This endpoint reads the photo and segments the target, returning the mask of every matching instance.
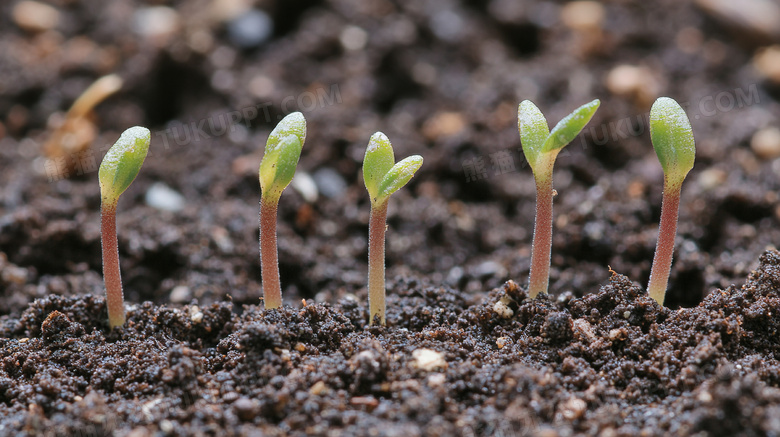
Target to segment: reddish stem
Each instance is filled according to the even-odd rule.
[[[664,192],[658,238],[648,288],[649,295],[661,305],[663,305],[672,263],[677,226],[681,184],[671,184],[666,177],[664,183]]]
[[[372,205],[369,224],[369,244],[368,277],[369,311],[370,323],[374,323],[375,318],[379,318],[381,325],[385,324],[386,299],[385,278],[385,240],[387,205],[387,200],[380,205],[375,207]]]
[[[107,308],[109,320],[109,324],[111,328],[123,325],[125,322],[125,312],[123,302],[123,295],[118,250],[118,244],[116,228],[116,203],[112,204],[103,203],[101,206],[101,236],[103,267],[103,273],[107,298]]]
[[[260,203],[260,244],[261,266],[262,284],[265,309],[271,309],[280,307],[282,302],[279,269],[278,262],[277,239],[277,215],[278,199],[269,199],[263,198]]]
[[[531,257],[532,257],[530,272],[529,289],[529,297],[534,298],[540,293],[548,294],[549,274],[551,256],[553,213],[553,198],[554,194],[552,186],[552,164],[548,175],[536,179],[537,196],[536,203],[536,213]]]

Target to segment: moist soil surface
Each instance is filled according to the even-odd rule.
[[[780,239],[779,79],[761,74],[779,61],[765,47],[780,40],[753,15],[756,0],[743,3],[744,21],[715,2],[604,3],[333,0],[256,1],[251,8],[239,0],[125,1],[70,0],[39,4],[0,3],[0,435],[102,436],[213,435],[775,435],[780,433],[780,254],[773,248]],[[522,99],[532,99],[553,123],[593,97],[603,102],[588,128],[557,159],[554,180],[556,191],[550,294],[530,301],[526,294],[534,211],[534,182],[520,149],[515,110]],[[646,112],[661,94],[684,102],[697,140],[697,162],[683,187],[676,253],[664,308],[645,293],[657,234],[663,175],[650,143]],[[285,307],[263,311],[258,247],[258,168],[267,135],[282,116],[296,109],[307,117],[308,132],[295,183],[283,194],[279,209],[279,252]],[[369,136],[380,129],[390,137],[398,158],[420,153],[426,161],[411,183],[390,199],[387,236],[388,326],[368,326],[365,284],[369,203],[359,169]],[[121,132],[134,124],[152,129],[152,149],[138,178],[119,201],[117,224],[128,321],[121,329],[108,329],[101,272],[98,163]],[[85,127],[87,150],[52,156],[44,146],[72,103],[95,79],[111,72],[123,78],[123,89],[97,107]]]

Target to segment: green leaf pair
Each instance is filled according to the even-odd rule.
[[[371,136],[364,158],[363,167],[364,182],[371,199],[372,206],[378,206],[385,202],[388,197],[408,183],[423,163],[423,158],[418,155],[410,156],[396,163],[392,146],[386,135],[381,132],[377,132]]]
[[[119,197],[131,184],[138,174],[147,154],[150,142],[150,131],[143,127],[136,126],[130,128],[123,132],[115,144],[109,149],[100,166],[98,174],[103,201],[108,204],[115,204]]]
[[[669,183],[674,186],[680,186],[688,173],[693,167],[695,156],[695,146],[693,134],[689,119],[681,106],[673,99],[666,97],[660,97],[654,103],[650,112],[650,130],[652,143]]]
[[[270,134],[266,144],[264,155],[259,168],[259,178],[263,197],[270,196],[277,199],[285,188],[291,183],[300,157],[306,134],[306,123],[303,115],[299,112],[289,114],[283,118]]]
[[[546,156],[551,152],[558,151],[571,142],[582,130],[592,117],[600,105],[600,101],[596,99],[578,108],[562,120],[550,131],[545,117],[536,105],[529,100],[524,100],[518,107],[518,127],[520,134],[524,153],[534,173],[537,174],[537,167],[542,157]]]

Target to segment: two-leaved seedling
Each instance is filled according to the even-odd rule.
[[[576,137],[590,120],[600,105],[599,100],[594,100],[580,107],[563,119],[550,131],[546,119],[537,106],[525,99],[518,107],[518,125],[523,151],[534,175],[537,194],[536,213],[531,256],[530,280],[528,292],[531,299],[541,293],[546,294],[548,289],[551,254],[553,217],[553,199],[556,193],[553,188],[553,166],[559,152]]]
[[[370,198],[371,207],[369,225],[368,289],[369,299],[369,319],[371,323],[385,324],[386,303],[385,272],[385,237],[388,200],[391,195],[407,184],[421,166],[424,159],[418,155],[410,156],[396,163],[392,146],[386,135],[381,132],[375,132],[370,139],[364,156],[363,167],[364,182]]]
[[[100,166],[98,175],[101,193],[101,236],[104,280],[106,289],[109,324],[111,328],[123,325],[125,321],[125,315],[118,249],[116,226],[116,209],[119,197],[126,190],[136,177],[146,157],[150,142],[150,131],[142,127],[133,127],[126,130],[108,151]]]
[[[269,136],[259,170],[259,178],[261,189],[260,214],[260,250],[262,283],[265,309],[279,308],[282,304],[282,299],[278,260],[277,238],[276,234],[278,202],[283,191],[292,181],[300,157],[306,134],[306,122],[304,117],[299,111],[288,115],[282,119]]]
[[[537,201],[528,296],[534,298],[540,293],[547,293],[549,277],[552,235],[552,208],[555,192],[552,187],[552,172],[555,159],[559,151],[577,136],[592,117],[599,106],[599,101],[595,100],[577,109],[562,120],[550,131],[542,113],[532,102],[525,100],[518,107],[518,125],[524,152],[533,172],[537,190]],[[647,290],[651,298],[663,304],[671,268],[677,224],[681,187],[686,176],[694,165],[695,147],[691,125],[682,107],[673,98],[661,97],[653,104],[650,114],[651,140],[664,172],[664,185],[661,218],[656,249]]]
[[[662,97],[655,101],[650,111],[650,129],[652,143],[664,171],[664,184],[661,215],[658,239],[647,290],[651,298],[663,305],[671,268],[677,225],[680,196],[682,184],[689,171],[693,168],[695,157],[695,147],[693,134],[690,122],[683,109],[674,99]]]
[[[599,107],[600,102],[595,100],[578,108],[562,120],[550,131],[545,117],[532,102],[525,100],[518,107],[518,126],[524,152],[534,175],[537,191],[537,199],[528,296],[532,298],[548,290],[552,235],[554,190],[552,184],[552,171],[557,154],[579,134]],[[682,182],[693,166],[695,151],[692,129],[683,109],[673,99],[662,97],[655,102],[650,113],[650,128],[653,145],[664,170],[664,193],[659,235],[648,288],[649,295],[663,305],[672,260]],[[259,169],[261,191],[260,212],[260,247],[264,302],[267,309],[278,308],[282,304],[276,233],[278,202],[283,191],[292,181],[306,136],[306,123],[302,113],[296,112],[285,117],[270,134]],[[363,167],[364,182],[370,198],[368,291],[370,323],[385,324],[385,237],[388,200],[391,195],[408,183],[422,164],[423,158],[416,154],[396,163],[391,143],[383,133],[378,132],[371,136],[364,158]],[[101,234],[104,278],[110,327],[121,326],[125,320],[116,228],[116,208],[119,197],[135,179],[146,157],[150,141],[150,131],[142,127],[134,127],[125,131],[104,157],[99,170],[101,194]]]
[[[260,220],[260,246],[264,301],[266,309],[277,308],[282,304],[276,235],[277,207],[282,192],[291,182],[300,157],[306,133],[305,119],[299,111],[285,117],[270,134],[259,171],[261,189]],[[422,163],[422,157],[415,155],[396,163],[391,143],[383,133],[377,132],[371,138],[365,154],[363,167],[365,184],[371,199],[371,208],[369,228],[369,267],[368,272],[369,310],[370,319],[385,323],[385,263],[384,254],[387,203],[390,196],[409,181]]]

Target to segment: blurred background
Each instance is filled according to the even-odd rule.
[[[360,169],[368,137],[380,129],[390,137],[398,157],[421,153],[426,162],[414,180],[390,200],[387,252],[389,293],[411,280],[480,294],[510,279],[527,284],[534,211],[534,184],[521,150],[516,121],[518,102],[530,98],[553,124],[579,105],[599,97],[602,106],[586,129],[558,158],[555,173],[556,196],[551,293],[594,293],[610,277],[609,267],[644,286],[649,276],[661,205],[662,172],[650,142],[646,114],[657,96],[672,96],[686,107],[697,142],[697,162],[683,189],[677,247],[667,304],[692,307],[715,288],[742,284],[762,252],[780,240],[780,122],[780,2],[775,0],[591,1],[183,0],[179,1],[7,0],[0,3],[0,315],[19,312],[33,299],[50,294],[102,294],[97,169],[106,150],[129,126],[142,125],[152,129],[152,149],[138,178],[118,203],[119,244],[127,301],[177,304],[231,299],[238,304],[259,304],[261,285],[257,239],[259,189],[257,171],[267,135],[284,114],[301,110],[308,121],[308,134],[295,182],[281,198],[279,232],[280,267],[286,302],[299,306],[300,298],[334,302],[349,295],[365,302],[368,203]]]

